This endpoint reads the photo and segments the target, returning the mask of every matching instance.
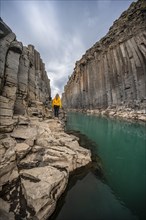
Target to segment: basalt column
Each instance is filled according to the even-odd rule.
[[[64,89],[63,98],[63,103],[66,107],[74,109],[99,109],[116,108],[121,106],[125,108],[129,108],[135,110],[140,110],[144,111],[146,106],[146,2],[143,0],[139,0],[139,1],[132,3],[127,11],[123,12],[119,19],[115,21],[106,36],[104,37],[85,53],[79,61],[77,61],[73,73]]]
[[[18,42],[15,35],[9,27],[0,19],[0,30],[1,28],[0,37],[0,131],[4,132],[12,130],[16,122],[16,115],[40,114],[44,115],[44,104],[51,96],[50,81],[48,78],[47,73],[45,69],[45,65],[42,60],[39,53],[35,49],[33,45],[28,45],[28,47],[23,46],[22,42]]]

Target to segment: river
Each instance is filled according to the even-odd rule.
[[[66,192],[63,197],[59,202],[55,213],[51,218],[51,220],[142,220],[146,219],[146,210],[145,212],[146,204],[146,128],[144,124],[133,123],[112,119],[79,113],[68,113],[66,130],[69,131],[79,132],[80,136],[88,138],[91,142],[91,149],[94,155],[98,154],[102,168],[103,175],[99,175],[91,169],[85,172],[80,175],[76,175],[74,180],[72,180]]]

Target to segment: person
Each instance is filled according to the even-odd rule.
[[[59,117],[59,110],[62,106],[61,100],[59,95],[58,92],[52,102],[52,106],[54,110],[54,115],[55,117]]]

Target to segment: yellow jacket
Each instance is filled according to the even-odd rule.
[[[54,98],[52,102],[52,107],[54,107],[54,105],[59,106],[61,109],[62,105],[61,100],[59,96],[58,99]]]

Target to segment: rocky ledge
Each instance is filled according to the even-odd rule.
[[[77,137],[65,133],[61,120],[49,119],[44,120],[36,117],[30,117],[18,116],[18,123],[13,132],[1,134],[0,137],[0,208],[0,219],[6,220],[21,219],[47,219],[52,214],[55,209],[57,200],[65,190],[68,183],[69,173],[80,167],[87,165],[91,162],[91,153],[90,151],[79,146]]]

